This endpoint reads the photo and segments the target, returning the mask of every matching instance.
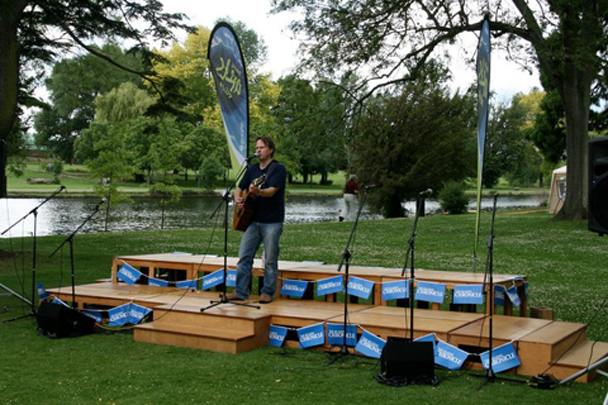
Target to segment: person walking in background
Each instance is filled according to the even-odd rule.
[[[353,174],[347,182],[343,191],[343,196],[345,204],[345,210],[344,214],[339,217],[341,222],[345,219],[348,221],[352,221],[356,215],[358,202],[357,200],[359,191],[358,185],[356,181],[356,176]]]

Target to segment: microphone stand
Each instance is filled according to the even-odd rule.
[[[408,242],[408,249],[406,253],[404,265],[401,275],[403,278],[410,258],[411,256],[411,261],[408,299],[410,311],[410,341],[413,342],[414,338],[414,292],[415,270],[414,262],[415,254],[415,242],[417,227],[421,209],[427,192],[423,192],[418,195],[416,202],[416,210],[412,232]],[[407,316],[407,310],[406,312],[406,318]]]
[[[75,287],[75,272],[74,259],[73,240],[75,236],[94,215],[99,212],[101,205],[106,201],[102,199],[102,201],[98,203],[91,214],[82,222],[80,226],[69,235],[48,257],[51,258],[67,243],[69,243],[70,249],[71,280],[72,300],[72,308],[76,310]]]
[[[249,167],[249,159],[245,159],[240,171],[233,182],[223,195],[221,200],[214,211],[209,218],[214,218],[217,214],[222,205],[224,205],[224,219],[223,223],[224,231],[224,244],[223,248],[224,264],[224,281],[222,291],[218,301],[211,301],[209,305],[200,309],[200,313],[207,310],[223,304],[230,304],[242,306],[259,309],[261,308],[260,306],[232,301],[228,300],[227,293],[228,269],[227,259],[228,257],[228,217],[229,213],[228,209],[229,205],[231,192],[236,186],[237,182]]]
[[[8,228],[1,233],[1,236],[5,234],[18,224],[25,220],[28,216],[33,215],[34,219],[33,238],[32,269],[32,289],[31,302],[25,298],[17,294],[1,283],[0,286],[7,291],[32,307],[30,313],[7,321],[9,322],[21,319],[30,316],[36,316],[35,294],[36,290],[36,279],[37,257],[37,223],[38,209],[61,192],[62,190],[66,189],[65,186],[62,186],[43,201],[20,219],[14,223]]]
[[[339,352],[328,352],[332,355],[337,355],[327,365],[331,365],[343,356],[351,354],[348,350],[347,341],[348,302],[349,298],[348,289],[350,261],[352,255],[349,249],[354,237],[365,201],[367,196],[367,192],[370,187],[365,187],[363,197],[361,202],[348,240],[342,255],[337,272],[341,272],[343,265],[345,269],[345,290],[344,299],[343,322],[343,340]]]
[[[497,202],[498,194],[494,194],[493,202],[492,217],[487,247],[488,247],[486,262],[485,274],[486,278],[489,274],[489,290],[488,305],[490,309],[489,314],[489,362],[488,369],[484,372],[485,380],[476,390],[477,391],[484,387],[488,382],[492,382],[498,379],[505,381],[509,381],[521,383],[526,382],[518,380],[501,377],[497,377],[493,369],[492,361],[493,357],[493,333],[494,295],[493,266],[493,256],[494,234],[495,219],[497,208]],[[479,210],[482,207],[478,207]]]

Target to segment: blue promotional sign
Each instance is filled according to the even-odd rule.
[[[436,349],[435,363],[444,367],[451,370],[456,370],[460,369],[468,357],[468,353],[458,348],[443,341],[439,340]]]
[[[153,278],[148,278],[148,284],[154,286],[164,287],[168,287],[169,286],[169,282],[164,280]]]
[[[506,292],[504,287],[499,285],[495,285],[494,292],[494,299],[495,305],[505,306],[505,296]]]
[[[133,324],[137,324],[152,311],[151,309],[135,304],[132,303],[130,308],[129,310],[130,320],[129,318],[129,323]]]
[[[125,263],[119,270],[117,274],[117,278],[124,282],[128,284],[135,284],[143,274],[136,269]]]
[[[82,313],[89,317],[93,319],[98,323],[101,323],[103,319],[102,315],[100,311],[94,310],[83,309],[81,312]]]
[[[202,282],[202,290],[207,290],[223,283],[224,279],[224,271],[225,270],[221,269],[207,275],[203,277]]]
[[[222,115],[230,152],[232,166],[236,173],[245,161],[248,155],[249,125],[249,114],[247,77],[244,59],[242,55],[240,46],[235,32],[229,24],[222,22],[214,27],[210,37],[208,49],[208,57]]]
[[[51,302],[54,304],[59,304],[64,306],[69,307],[69,305],[60,299],[55,297]]]
[[[436,357],[437,355],[437,346],[436,337],[434,333],[429,334],[416,339],[414,339],[414,342],[432,342],[433,344],[433,349]]]
[[[42,300],[48,298],[49,296],[48,292],[45,289],[42,283],[40,282],[37,283],[37,288],[38,296],[39,300]]]
[[[382,283],[382,300],[385,301],[397,299],[405,299],[409,298],[409,280],[400,280],[396,281]]]
[[[415,296],[415,300],[420,301],[432,302],[437,303],[443,303],[444,298],[445,294],[445,290],[446,286],[444,284],[428,282],[418,282]]]
[[[333,277],[317,281],[316,295],[319,296],[336,293],[344,291],[343,279],[342,275]]]
[[[226,286],[229,287],[236,287],[237,273],[237,271],[235,270],[228,270],[227,275],[227,281]]]
[[[344,345],[344,324],[331,324],[327,323],[327,343],[331,345]],[[346,345],[352,347],[356,346],[357,342],[357,326],[353,325],[347,324],[346,329],[347,330],[346,337]]]
[[[177,288],[192,289],[196,289],[197,287],[197,280],[195,279],[191,279],[193,280],[189,280],[179,281],[175,283],[175,284]]]
[[[517,288],[515,285],[507,289],[506,293],[509,299],[512,303],[514,307],[518,307],[521,303],[521,300],[518,294]]]
[[[108,311],[109,317],[109,326],[121,326],[126,324],[130,322],[130,310],[131,304],[129,303],[111,309]]]
[[[355,350],[364,355],[368,357],[376,358],[380,358],[384,347],[386,343],[383,339],[369,332],[364,330],[364,332],[360,338],[355,348]]]
[[[321,323],[301,328],[297,330],[300,346],[302,348],[307,348],[322,345],[325,343],[324,325]]]
[[[454,287],[453,304],[483,304],[484,300],[483,293],[483,285],[457,285]]]
[[[519,366],[521,364],[516,351],[512,343],[508,343],[492,350],[492,370],[497,373]],[[480,355],[484,369],[489,369],[489,351],[487,351],[480,354]]]
[[[356,296],[363,299],[368,299],[373,289],[375,283],[371,281],[357,277],[350,277],[347,287],[347,294]]]
[[[285,279],[279,294],[283,295],[299,297],[303,297],[304,294],[308,285],[308,281],[298,280],[286,280]]]
[[[269,344],[270,346],[281,347],[286,337],[289,328],[279,326],[271,325],[270,327]]]

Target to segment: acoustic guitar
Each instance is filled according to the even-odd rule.
[[[255,209],[255,196],[250,193],[248,188],[243,190],[241,196],[243,200],[243,206],[241,207],[235,203],[234,208],[233,223],[232,225],[234,230],[245,231],[251,223]],[[266,178],[266,173],[261,176],[253,180],[251,184],[258,188],[263,185]]]

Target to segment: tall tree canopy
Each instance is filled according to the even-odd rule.
[[[587,127],[592,86],[606,69],[605,55],[608,42],[608,0],[573,1],[569,0],[541,0],[537,2],[522,0],[490,0],[484,3],[466,0],[451,2],[428,0],[273,0],[275,12],[301,8],[303,19],[292,24],[292,28],[297,34],[309,37],[302,45],[307,56],[305,65],[327,73],[365,67],[370,74],[366,80],[372,83],[368,97],[378,88],[392,83],[411,79],[430,58],[437,57],[463,33],[480,31],[484,13],[491,12],[491,30],[495,38],[494,45],[508,50],[508,55],[528,68],[535,64],[551,88],[556,90],[565,108],[567,136],[568,192],[560,217],[578,219],[585,215],[584,179],[588,132]]]
[[[182,23],[184,16],[180,14],[170,14],[163,12],[161,2],[156,0],[4,0],[0,2],[0,180],[0,196],[6,196],[6,143],[17,115],[19,104],[27,105],[32,103],[31,99],[20,91],[28,81],[26,67],[33,68],[41,62],[48,62],[62,52],[78,46],[119,66],[119,64],[89,45],[95,39],[100,37],[116,40],[129,40],[135,44],[131,50],[138,50],[147,61],[154,57],[148,50],[147,41],[166,41],[172,39],[174,29],[188,28]],[[137,72],[150,80],[154,80],[152,72]]]

